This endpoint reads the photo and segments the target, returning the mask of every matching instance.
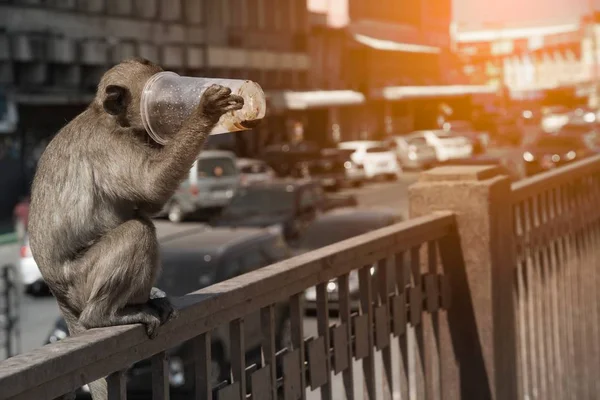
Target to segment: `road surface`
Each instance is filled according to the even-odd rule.
[[[24,295],[21,298],[20,324],[21,330],[21,351],[26,352],[41,346],[48,335],[59,314],[58,306],[52,297],[40,298],[34,298]],[[344,190],[343,192],[355,194],[360,205],[366,207],[381,207],[395,209],[407,219],[408,197],[407,199],[408,186],[416,180],[416,174],[408,173],[397,182],[381,182],[368,184],[360,188]],[[0,265],[11,263],[17,263],[18,257],[18,246],[12,245],[0,248]],[[167,235],[180,230],[181,226],[174,225],[166,221],[156,221],[157,229],[160,236]],[[316,323],[315,318],[307,317],[305,325],[305,336],[317,336]],[[355,383],[357,390],[362,390],[361,368],[355,368]],[[340,379],[334,379],[334,393],[342,394],[344,390]],[[310,393],[309,389],[308,398],[320,398],[319,390]],[[197,223],[187,223],[184,228],[193,226]],[[0,359],[5,357],[0,351]],[[331,323],[336,321],[333,317]]]

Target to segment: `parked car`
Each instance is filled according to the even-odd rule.
[[[307,224],[314,220],[318,214],[336,208],[347,206],[355,206],[357,202],[355,196],[326,194],[321,186],[313,180],[295,180],[289,179],[279,179],[272,182],[258,182],[239,189],[229,205],[209,223],[214,226],[240,227],[245,226],[258,227],[279,226],[288,242],[297,238]]]
[[[322,154],[322,150],[319,146],[311,142],[306,141],[297,143],[287,143],[269,146],[264,150],[262,158],[274,169],[279,177],[286,178],[290,177],[295,178],[309,178],[319,182],[325,188],[334,191],[338,189],[342,184],[346,175],[345,169],[343,161],[335,155]]]
[[[393,210],[378,209],[341,208],[322,215],[308,225],[295,245],[293,251],[294,255],[298,255],[334,244],[402,221],[402,216]],[[349,287],[352,304],[352,308],[358,309],[358,273],[354,270],[349,277]],[[327,286],[329,308],[335,310],[337,306],[338,294],[338,288],[337,279],[332,279]],[[316,289],[312,287],[305,292],[305,306],[308,311],[316,309]],[[374,266],[371,271],[375,271]]]
[[[344,186],[359,187],[363,185],[366,179],[366,174],[363,165],[358,164],[353,161],[351,155],[353,150],[338,149],[334,148],[327,149],[323,149],[322,154],[327,157],[332,156],[338,157],[343,163],[345,173]]]
[[[20,250],[19,269],[20,273],[21,283],[25,292],[26,293],[35,297],[42,296],[50,294],[49,288],[43,279],[39,268],[32,255],[29,243],[29,237],[27,233],[25,233]]]
[[[29,197],[25,197],[16,205],[13,212],[13,216],[14,228],[17,235],[19,241],[23,241],[25,237],[27,229],[28,221],[30,200]]]
[[[403,168],[422,169],[427,169],[433,166],[437,161],[435,148],[428,144],[424,136],[420,133],[416,133],[403,136],[393,136],[386,141],[387,146],[395,150],[396,155],[400,163]]]
[[[487,146],[489,135],[475,130],[473,126],[469,121],[457,120],[449,120],[443,123],[443,130],[447,132],[466,137],[470,140],[472,147],[472,154],[482,154]]]
[[[577,160],[587,157],[595,153],[583,136],[571,135],[564,135],[544,135],[539,137],[523,149],[523,159],[525,162],[526,175],[529,176],[565,165]]]
[[[165,206],[159,216],[167,216],[170,221],[175,223],[182,222],[188,216],[200,211],[217,211],[226,206],[233,197],[240,184],[240,174],[236,165],[236,155],[230,151],[208,150],[202,152],[193,165],[188,176]]]
[[[570,111],[567,107],[558,106],[556,107],[548,107],[543,109],[540,124],[542,130],[548,133],[553,133],[559,130],[563,126],[569,122],[570,116]]]
[[[402,169],[398,163],[396,156],[393,150],[388,147],[384,142],[361,140],[359,141],[352,141],[342,142],[337,145],[341,149],[352,150],[351,159],[357,164],[363,166],[367,180],[382,177],[389,179],[396,179],[402,174]]]
[[[161,241],[162,273],[158,280],[157,286],[171,296],[182,296],[205,287],[266,266],[290,257],[290,252],[280,233],[265,229],[234,229],[205,227],[175,234]],[[185,342],[169,350],[169,381],[172,390],[184,394],[191,395],[194,387],[194,372],[192,343]],[[227,379],[231,354],[228,325],[224,324],[212,331],[212,366],[213,387]],[[150,360],[142,360],[131,367],[127,372],[127,387],[129,392],[142,394],[152,390],[152,369]],[[286,302],[275,306],[276,336],[276,351],[288,347],[291,342],[291,327],[289,319],[289,307]],[[263,339],[260,311],[245,317],[245,343],[248,356],[252,356],[259,349]],[[51,330],[45,343],[53,343],[68,336],[68,330],[64,319],[59,318]],[[86,385],[79,391],[82,395],[89,390]]]
[[[460,135],[442,130],[429,130],[427,131],[419,131],[427,141],[427,143],[435,149],[437,160],[441,162],[451,159],[454,159],[470,157],[473,153],[473,148],[469,139]]]
[[[274,179],[276,175],[275,171],[265,162],[263,160],[243,158],[237,158],[236,165],[240,174],[240,181],[242,185],[246,185],[255,182],[269,181]]]

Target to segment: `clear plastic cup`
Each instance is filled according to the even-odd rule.
[[[210,134],[217,134],[236,131],[246,130],[242,123],[246,121],[256,120],[264,118],[266,111],[266,99],[263,90],[257,83],[248,80],[209,78],[202,78],[182,76],[170,71],[165,71],[156,74],[148,80],[142,92],[140,107],[142,122],[149,135],[159,144],[165,144],[178,132],[186,120],[196,108],[204,91],[213,84],[217,84],[228,87],[236,94],[244,97],[244,105],[242,109],[224,114]]]

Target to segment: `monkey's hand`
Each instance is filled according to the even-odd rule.
[[[201,98],[198,107],[198,112],[212,124],[216,124],[224,113],[239,110],[244,106],[244,99],[240,96],[231,94],[231,90],[230,88],[215,84],[206,89]]]

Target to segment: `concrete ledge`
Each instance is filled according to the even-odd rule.
[[[492,165],[488,166],[449,166],[437,167],[427,171],[422,172],[419,177],[419,182],[459,181],[480,181],[490,179],[500,175],[501,171],[499,167]]]

